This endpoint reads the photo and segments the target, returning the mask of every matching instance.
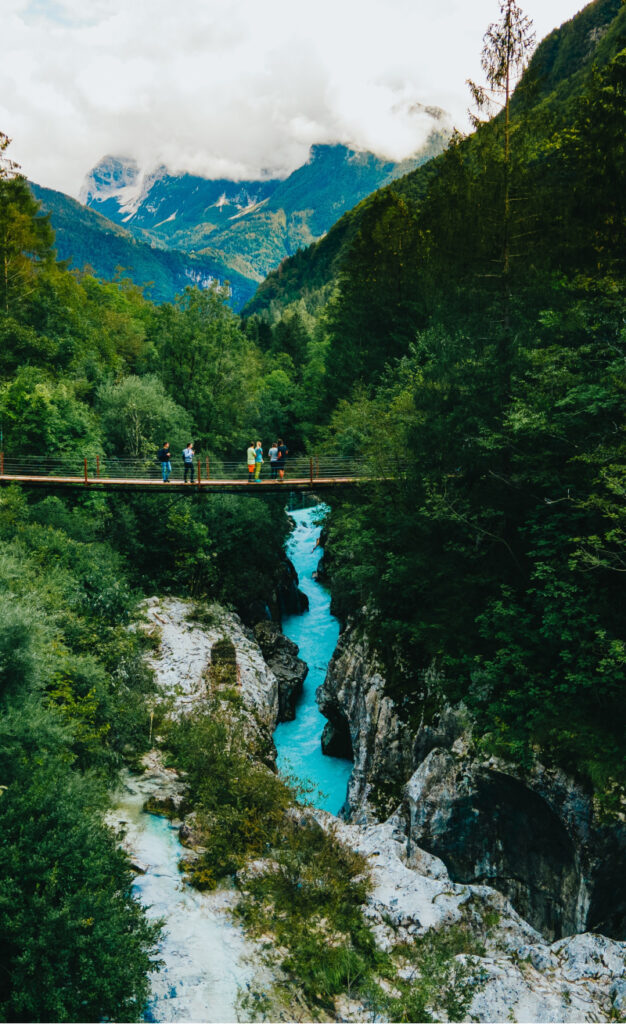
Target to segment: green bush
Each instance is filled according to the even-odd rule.
[[[200,841],[206,851],[190,868],[191,881],[212,888],[220,878],[234,873],[251,857],[263,854],[282,826],[285,812],[293,798],[288,786],[267,768],[253,759],[235,701],[228,699],[222,707],[219,693],[212,698],[208,708],[193,713],[171,724],[166,739],[177,765],[186,773],[188,805],[194,809]]]
[[[104,1019],[139,1020],[148,995],[148,974],[153,968],[158,925],[149,924],[131,892],[133,877],[126,857],[101,821],[104,794],[90,780],[75,773],[64,751],[64,734],[52,717],[32,706],[5,716],[0,727],[0,773],[4,784],[0,798],[0,949],[0,1021],[98,1021]]]

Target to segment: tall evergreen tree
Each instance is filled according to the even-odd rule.
[[[54,237],[48,216],[40,215],[40,205],[32,196],[26,180],[19,172],[18,165],[5,156],[11,140],[0,131],[0,299],[2,311],[6,314],[12,313],[27,297],[33,291],[35,279],[41,266],[52,261],[54,257]]]
[[[510,112],[512,94],[526,67],[535,44],[535,37],[530,20],[514,0],[500,0],[500,19],[489,26],[484,38],[481,63],[487,82],[486,88],[468,80],[468,84],[478,113],[470,116],[476,128],[482,123],[480,113],[492,116],[495,110],[500,110],[502,177],[501,185],[502,199],[499,215],[499,231],[500,237],[498,257],[503,293],[503,323],[505,339],[509,337],[511,326],[511,273],[513,230],[513,204],[516,198],[513,193],[512,128]],[[503,353],[506,359],[509,353]]]

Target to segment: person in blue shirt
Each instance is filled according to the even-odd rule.
[[[257,441],[255,448],[255,471],[254,473],[255,481],[259,482],[260,478],[261,470],[264,459],[263,458],[263,451],[262,446],[260,441]]]
[[[182,451],[184,470],[184,483],[187,483],[187,477],[190,473],[190,482],[194,484],[194,449],[193,442],[190,442],[188,446]]]

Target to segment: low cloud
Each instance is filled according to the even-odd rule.
[[[11,152],[29,178],[77,196],[84,175],[105,152],[133,156],[146,169],[163,163],[175,171],[241,178],[287,174],[305,160],[311,143],[341,142],[398,160],[420,147],[433,124],[422,105],[443,106],[456,126],[465,127],[466,77],[480,77],[479,57],[484,31],[498,13],[497,0],[440,0],[436,8],[425,0],[318,0],[315,5],[295,0],[201,0],[132,0],[3,0],[3,60],[0,69],[0,129],[14,138]],[[541,36],[584,6],[577,0],[534,0],[524,5]]]

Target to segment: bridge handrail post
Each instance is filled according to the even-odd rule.
[[[202,459],[198,458],[197,463],[197,483],[199,487],[201,483],[201,460]]]
[[[207,481],[210,480],[210,461],[208,455],[206,458],[206,477]]]
[[[96,454],[96,475],[99,479],[100,475],[100,456]]]
[[[88,483],[88,464],[86,456],[83,461],[84,463],[84,482],[86,486]]]
[[[314,458],[310,457],[310,468],[309,466],[310,474],[310,481],[311,487],[313,484],[313,459]]]

